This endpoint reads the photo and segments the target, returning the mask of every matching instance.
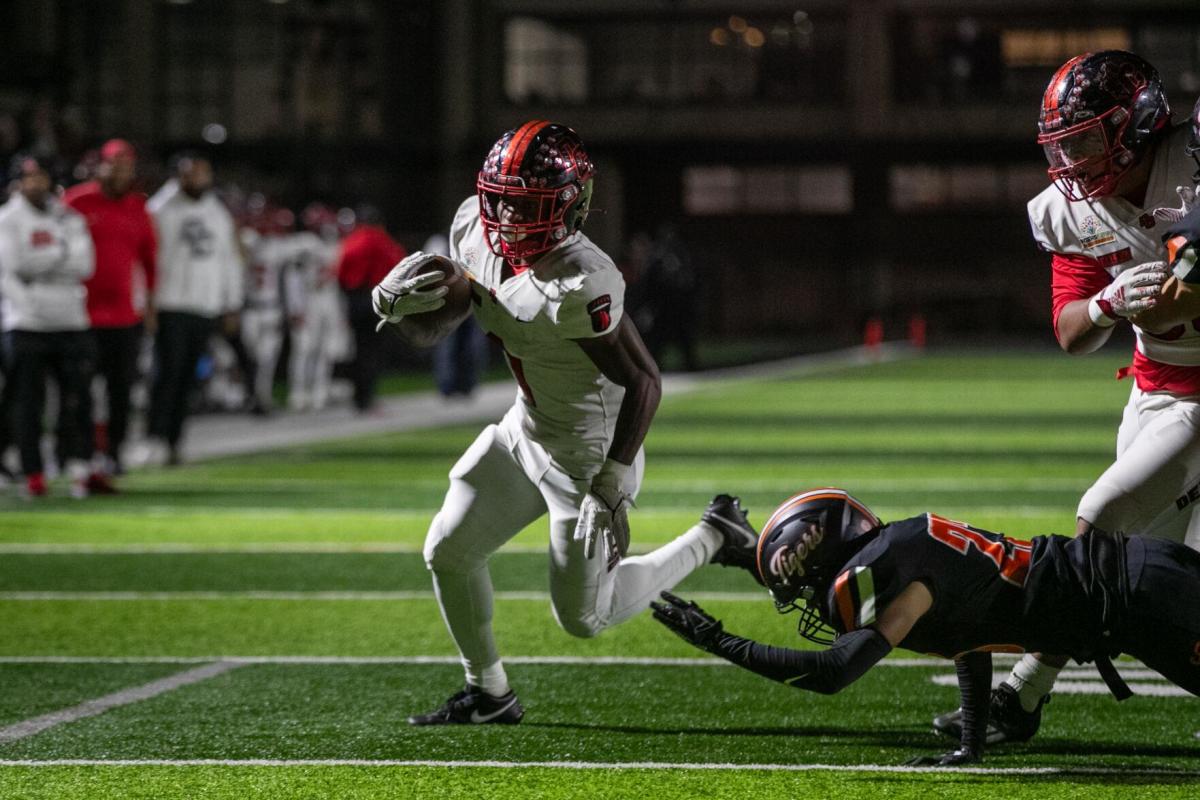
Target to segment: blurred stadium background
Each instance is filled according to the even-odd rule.
[[[317,199],[346,206],[367,201],[383,209],[388,226],[410,250],[446,225],[495,136],[529,117],[556,119],[576,127],[595,154],[601,171],[589,234],[619,261],[630,263],[630,242],[667,221],[677,225],[703,281],[698,323],[706,336],[804,336],[797,347],[853,340],[867,316],[881,315],[891,336],[916,312],[926,316],[931,337],[971,335],[1049,338],[1046,266],[1027,233],[1022,204],[1046,184],[1043,156],[1034,141],[1038,99],[1053,68],[1083,50],[1116,47],[1138,51],[1159,68],[1178,115],[1190,107],[1200,87],[1200,10],[1194,3],[1133,0],[1056,3],[918,0],[711,2],[707,0],[402,0],[45,0],[3,4],[0,23],[9,36],[0,59],[0,156],[28,146],[74,161],[109,136],[124,136],[152,155],[141,167],[149,189],[157,185],[165,156],[183,146],[211,152],[221,185],[258,189],[292,207]]]
[[[1030,237],[1023,204],[1048,183],[1036,137],[1037,105],[1052,71],[1085,49],[1130,48],[1158,66],[1179,119],[1200,94],[1200,6],[1192,0],[1063,0],[1055,4],[1000,0],[397,0],[13,0],[0,5],[0,165],[23,150],[57,159],[69,181],[83,179],[100,143],[121,136],[138,147],[141,187],[152,192],[167,176],[167,157],[186,147],[210,156],[226,197],[260,192],[297,212],[310,202],[379,209],[388,229],[410,252],[446,226],[496,135],[532,117],[557,120],[578,129],[600,167],[589,233],[622,267],[636,296],[646,244],[673,229],[698,281],[694,315],[703,367],[854,347],[877,320],[888,340],[928,336],[924,355],[901,348],[749,376],[674,383],[647,442],[646,488],[634,517],[636,549],[647,549],[684,529],[716,491],[742,492],[757,522],[798,484],[843,482],[890,518],[931,509],[1019,536],[1071,530],[1076,499],[1108,463],[1127,385],[1110,380],[1129,352],[1120,340],[1087,361],[1052,352],[1048,263]],[[459,677],[419,551],[450,466],[486,416],[512,399],[507,383],[468,407],[424,395],[376,432],[350,416],[208,417],[190,435],[197,461],[176,470],[136,470],[122,479],[120,496],[78,503],[58,491],[38,504],[0,493],[0,729],[215,660],[236,672],[0,745],[0,796],[18,798],[322,796],[571,797],[578,796],[739,797],[762,792],[850,797],[971,795],[1183,796],[1195,782],[1194,712],[1166,694],[1115,706],[1103,695],[1063,695],[1034,744],[988,756],[995,775],[909,775],[873,769],[938,747],[927,721],[953,701],[944,664],[880,671],[861,693],[830,701],[669,660],[695,655],[643,616],[591,642],[568,639],[549,616],[542,520],[497,555],[500,635],[535,721],[511,737],[491,729],[427,736],[402,722]],[[685,588],[713,601],[739,629],[794,646],[790,621],[777,619],[755,588],[711,568]],[[591,768],[565,781],[557,769],[460,768],[492,759],[523,763],[785,763],[780,771]],[[427,355],[391,344],[389,393],[411,399],[432,386]],[[620,659],[664,657],[668,662],[633,670]],[[691,706],[704,696],[720,698],[711,714]],[[380,759],[387,767],[358,770],[355,759]],[[269,758],[261,770],[226,767]]]

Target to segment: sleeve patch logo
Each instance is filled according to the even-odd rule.
[[[612,304],[610,295],[606,294],[591,301],[587,306],[587,310],[591,319],[593,332],[601,333],[608,329],[612,320],[610,311]]]

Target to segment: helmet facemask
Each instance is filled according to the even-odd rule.
[[[520,264],[555,247],[581,228],[588,212],[592,190],[592,182],[590,178],[583,184],[573,181],[563,186],[552,188],[529,188],[521,176],[486,176],[481,171],[477,184],[481,220],[489,248],[496,255]]]
[[[1042,145],[1049,165],[1048,173],[1051,180],[1068,199],[1075,201],[1111,195],[1124,174],[1136,161],[1135,154],[1121,144],[1125,127],[1129,124],[1129,114],[1122,108],[1114,107],[1098,117],[1052,133],[1039,135],[1038,143]]]

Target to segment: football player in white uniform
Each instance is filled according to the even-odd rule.
[[[424,553],[447,627],[461,654],[468,685],[433,712],[409,717],[410,724],[519,723],[524,711],[511,689],[492,634],[492,585],[488,569],[489,556],[530,523],[550,513],[550,593],[556,621],[571,635],[587,638],[646,609],[653,598],[705,563],[752,561],[756,537],[732,497],[714,500],[700,523],[665,546],[642,556],[626,557],[628,529],[626,510],[638,492],[644,464],[642,444],[661,396],[659,371],[623,308],[624,282],[610,258],[580,232],[592,197],[594,167],[576,132],[564,126],[536,119],[506,133],[494,144],[478,176],[477,194],[460,205],[450,232],[451,257],[471,273],[473,311],[481,327],[503,347],[518,387],[516,402],[498,424],[487,426],[450,472],[450,487],[428,533]],[[416,252],[402,263],[374,289],[374,305],[381,318],[395,323],[402,315],[437,308],[447,288],[423,288],[443,276],[440,270],[411,277],[430,256]]]
[[[1200,319],[1164,329],[1152,320],[1169,274],[1162,237],[1181,199],[1189,197],[1196,164],[1186,150],[1188,127],[1171,125],[1171,113],[1156,69],[1139,57],[1125,51],[1105,51],[1077,56],[1058,69],[1046,89],[1040,115],[1038,140],[1044,147],[1053,184],[1027,204],[1034,239],[1051,257],[1054,331],[1062,348],[1070,354],[1089,354],[1102,346],[1119,324],[1130,323],[1137,338],[1131,365],[1118,376],[1133,375],[1134,382],[1118,433],[1116,459],[1083,496],[1077,509],[1077,534],[1092,528],[1164,537],[1200,550],[1200,522],[1188,500],[1200,478]],[[1066,658],[1028,653],[993,694],[988,735],[990,743],[1028,740],[1038,729],[1042,707]],[[934,719],[936,730],[958,737],[962,715],[952,712]]]
[[[287,281],[291,346],[288,403],[292,410],[322,410],[328,403],[334,362],[346,354],[350,335],[336,278],[336,265],[340,240],[336,212],[322,203],[311,203],[301,214],[306,230],[291,237],[291,261]]]
[[[239,233],[249,266],[246,276],[245,303],[241,319],[241,334],[244,344],[249,348],[255,371],[252,386],[251,408],[255,413],[266,414],[273,409],[272,391],[275,372],[283,342],[283,326],[285,307],[283,289],[284,275],[290,263],[290,234],[295,221],[291,210],[267,204],[254,227],[243,227]]]

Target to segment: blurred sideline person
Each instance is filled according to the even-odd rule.
[[[493,636],[490,556],[526,526],[550,513],[550,593],[556,621],[570,635],[588,638],[643,611],[654,597],[706,563],[738,554],[747,559],[755,538],[734,526],[728,539],[719,518],[740,510],[710,507],[703,521],[667,545],[644,555],[626,557],[630,537],[626,511],[640,487],[644,460],[642,445],[662,395],[659,374],[631,320],[624,313],[624,281],[612,261],[581,232],[592,197],[594,166],[578,135],[570,127],[532,120],[500,137],[487,156],[477,179],[477,193],[461,203],[450,228],[450,254],[472,275],[472,309],[482,328],[503,346],[518,388],[514,404],[499,423],[487,426],[450,471],[450,488],[428,531],[424,553],[447,627],[462,657],[467,686],[433,711],[408,718],[413,725],[517,723],[525,713],[510,685]],[[398,265],[373,292],[380,318],[395,323],[406,314],[428,312],[442,305],[446,287],[422,289],[442,276],[440,270],[410,277],[433,256],[418,252]]]
[[[219,322],[226,333],[236,330],[236,316],[243,302],[243,270],[232,216],[212,191],[213,177],[211,162],[197,154],[183,154],[174,159],[174,176],[151,198],[148,207],[154,218],[159,244],[159,274],[153,299],[159,321],[155,341],[155,369],[151,392],[148,431],[152,450],[146,460],[158,461],[164,447],[167,464],[180,464],[180,449],[190,393],[196,382],[196,366]]]
[[[355,353],[352,369],[352,379],[354,387],[353,402],[359,412],[368,412],[374,407],[376,384],[379,370],[378,343],[374,337],[378,320],[372,308],[372,290],[407,253],[378,222],[378,215],[373,209],[365,208],[359,210],[358,223],[342,242],[336,271],[339,283],[346,297],[349,322],[354,335]]]
[[[1200,554],[1178,543],[1142,536],[1128,537],[1091,528],[1073,538],[1054,535],[1017,540],[928,513],[887,524],[844,490],[823,487],[795,495],[774,511],[759,536],[753,575],[767,587],[779,612],[799,611],[798,634],[829,649],[801,651],[764,645],[728,632],[699,606],[666,593],[654,607],[655,619],[695,646],[767,678],[807,691],[832,695],[854,682],[897,647],[954,658],[962,700],[959,748],[943,755],[914,757],[909,765],[959,766],[982,760],[986,743],[993,652],[1052,649],[1083,663],[1092,661],[1118,701],[1131,695],[1110,659],[1121,653],[1130,654],[1192,694],[1200,694],[1200,671],[1196,665],[1196,644],[1200,639]]]
[[[273,386],[276,369],[283,345],[285,314],[285,279],[291,263],[291,235],[294,225],[294,214],[288,209],[266,203],[254,227],[242,227],[241,242],[249,264],[246,273],[246,303],[241,315],[240,339],[247,352],[246,361],[252,362],[253,367],[247,381],[249,395],[246,399],[253,414],[265,415],[273,411]]]
[[[84,399],[95,368],[95,344],[89,329],[84,283],[94,270],[93,246],[84,218],[58,200],[48,165],[34,156],[17,155],[10,173],[19,188],[0,209],[0,259],[2,315],[11,377],[15,384],[14,420],[27,496],[38,497],[48,493],[41,449],[47,376],[53,377],[59,391],[58,451],[64,455],[73,497],[85,497],[88,492],[94,435]]]
[[[311,203],[301,213],[304,230],[291,236],[291,263],[286,284],[288,293],[290,343],[288,406],[294,411],[321,410],[328,405],[334,363],[346,354],[348,334],[336,273],[340,237],[336,213],[323,203]]]
[[[122,472],[121,451],[127,435],[131,401],[130,391],[137,377],[137,362],[144,326],[152,334],[155,326],[154,308],[150,300],[155,285],[157,243],[153,225],[146,208],[146,196],[133,188],[136,178],[136,156],[133,147],[125,140],[113,139],[102,145],[96,179],[70,188],[64,195],[64,202],[86,218],[95,250],[96,271],[87,282],[87,307],[97,350],[97,372],[104,378],[107,402],[107,418],[103,472],[110,475]]]
[[[1074,356],[1095,352],[1119,325],[1130,324],[1136,337],[1132,366],[1121,371],[1135,379],[1117,436],[1115,461],[1082,496],[1077,511],[1079,534],[1094,526],[1104,530],[1161,537],[1200,548],[1200,517],[1194,514],[1195,505],[1177,502],[1200,484],[1200,329],[1189,323],[1167,331],[1146,323],[1169,277],[1162,237],[1166,219],[1178,204],[1177,187],[1190,187],[1196,163],[1187,155],[1188,127],[1171,125],[1171,114],[1157,71],[1140,56],[1113,50],[1080,55],[1067,62],[1053,76],[1045,92],[1040,113],[1038,142],[1044,147],[1053,184],[1028,203],[1029,220],[1038,246],[1051,255],[1053,328],[1062,349]],[[1023,657],[993,695],[991,742],[1025,741],[1037,733],[1043,705],[1066,658],[1036,653]],[[961,714],[952,712],[934,718],[934,728],[956,738]]]
[[[433,355],[435,383],[441,395],[448,398],[458,396],[466,398],[472,394],[486,365],[487,357],[487,340],[474,317],[470,316],[451,333],[435,345]],[[449,256],[449,240],[441,233],[429,237],[422,247],[423,252]]]

